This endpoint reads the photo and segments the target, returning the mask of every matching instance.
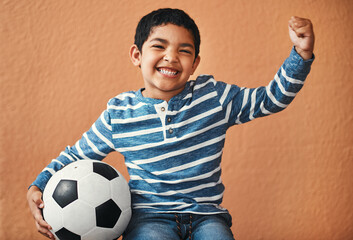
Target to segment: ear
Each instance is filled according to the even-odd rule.
[[[141,60],[142,54],[136,45],[134,45],[136,44],[132,45],[129,52],[130,58],[132,62],[135,66],[140,66],[141,64]]]
[[[193,64],[192,69],[191,75],[194,74],[194,73],[196,70],[199,64],[201,59],[199,55],[198,55],[196,59],[195,59]]]

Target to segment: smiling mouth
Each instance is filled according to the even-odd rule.
[[[157,71],[161,73],[163,75],[171,77],[177,76],[176,75],[180,72],[174,69],[166,68],[157,68]]]

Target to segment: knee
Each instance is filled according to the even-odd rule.
[[[203,219],[197,223],[196,223],[192,233],[192,239],[199,240],[203,239],[224,240],[233,240],[234,238],[231,229],[230,230],[231,224],[226,219],[221,216],[208,216]]]

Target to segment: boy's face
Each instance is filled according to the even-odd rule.
[[[148,39],[144,42],[141,53],[135,44],[130,49],[131,60],[135,66],[140,66],[145,85],[145,89],[142,94],[147,97],[166,100],[167,101],[179,93],[184,89],[185,85],[189,78],[195,71],[200,61],[199,55],[195,60],[195,48],[192,34],[185,28],[172,24],[165,24],[167,25],[158,26],[153,28]]]

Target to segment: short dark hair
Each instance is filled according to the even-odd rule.
[[[154,27],[165,25],[169,23],[179,26],[183,27],[190,31],[192,35],[194,40],[195,52],[195,58],[199,55],[200,41],[200,34],[197,26],[192,18],[182,10],[178,9],[164,8],[163,9],[159,9],[152,12],[142,17],[137,26],[134,40],[134,44],[137,46],[140,51],[142,51],[142,46],[149,36]]]

